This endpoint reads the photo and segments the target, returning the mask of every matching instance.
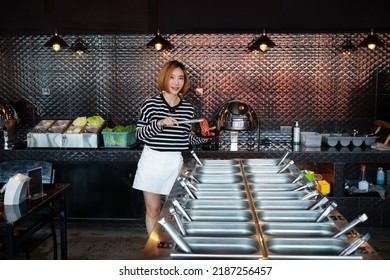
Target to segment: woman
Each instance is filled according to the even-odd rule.
[[[146,215],[145,220],[147,232],[150,235],[157,220],[161,209],[161,195],[168,195],[178,175],[183,163],[181,152],[187,150],[190,144],[195,145],[208,142],[191,134],[191,124],[179,124],[178,121],[194,119],[195,110],[192,104],[181,97],[188,90],[190,82],[187,71],[184,65],[177,61],[170,61],[163,65],[158,77],[158,87],[161,93],[146,100],[142,106],[140,112],[140,117],[137,123],[136,134],[139,140],[143,141],[145,145],[139,161],[137,170],[134,181],[133,188],[143,191],[146,209]]]

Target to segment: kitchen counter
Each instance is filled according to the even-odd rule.
[[[70,219],[128,220],[143,224],[144,214],[142,193],[131,189],[133,179],[141,153],[140,146],[132,149],[111,148],[83,149],[53,149],[45,148],[0,150],[0,160],[42,160],[52,162],[56,171],[56,182],[67,182],[73,185],[68,202],[69,215]],[[337,148],[324,146],[320,148],[312,149],[301,146],[299,151],[291,151],[289,158],[298,163],[306,163],[316,167],[325,166],[332,178],[332,191],[331,195],[341,206],[343,215],[348,219],[354,219],[357,211],[370,213],[370,218],[365,225],[374,227],[385,226],[390,226],[390,220],[384,219],[390,215],[390,198],[382,199],[378,196],[356,197],[346,195],[344,189],[345,179],[357,178],[360,164],[366,162],[368,171],[373,175],[378,165],[384,167],[385,170],[390,169],[390,151],[380,151],[365,147],[350,148],[346,147]],[[281,158],[287,150],[279,149],[260,149],[260,151],[195,151],[200,158],[224,159],[233,158]],[[185,161],[194,160],[188,151],[184,156]]]
[[[32,149],[24,149],[0,150],[0,156],[1,160],[31,159],[58,162],[118,162],[138,161],[141,153],[141,149],[102,148],[96,149],[51,149],[47,148],[43,149],[36,148]],[[354,163],[358,162],[373,163],[390,163],[390,151],[380,151],[367,147],[362,148],[358,147],[351,148],[347,147],[337,148],[324,146],[320,148],[306,148],[302,145],[298,151],[292,151],[289,157],[296,162],[333,162]],[[260,150],[258,151],[220,151],[216,150],[204,151],[197,151],[198,154],[204,158],[274,158],[282,156],[287,150],[278,149]],[[190,153],[185,153],[185,157],[191,158]]]

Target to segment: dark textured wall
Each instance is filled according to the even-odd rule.
[[[187,98],[193,102],[199,115],[212,119],[221,103],[234,98],[248,102],[257,112],[261,130],[278,130],[280,125],[291,125],[294,120],[299,120],[303,130],[323,132],[344,132],[355,128],[365,131],[372,131],[377,117],[389,120],[390,64],[389,33],[378,34],[386,46],[374,51],[359,48],[352,56],[343,56],[338,49],[342,42],[349,37],[356,46],[367,34],[357,33],[273,34],[268,34],[277,46],[266,53],[255,56],[246,52],[247,45],[259,34],[173,34],[165,37],[175,46],[171,53],[160,53],[145,47],[152,35],[90,35],[80,36],[88,45],[89,52],[86,56],[78,57],[68,49],[55,52],[42,46],[51,36],[0,36],[0,101],[13,103],[22,119],[18,127],[19,137],[25,137],[25,133],[41,118],[50,119],[72,119],[78,116],[99,114],[114,124],[130,122],[137,120],[139,107],[144,99],[157,93],[156,82],[158,72],[163,63],[171,59],[180,60],[188,66],[192,83]],[[79,37],[73,36],[62,36],[71,45]],[[42,95],[42,88],[50,88],[50,95]],[[196,88],[203,88],[204,94],[198,94]]]

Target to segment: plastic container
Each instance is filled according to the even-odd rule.
[[[376,184],[379,185],[384,185],[385,179],[385,174],[382,167],[378,167],[376,179]]]
[[[319,191],[324,195],[326,195],[330,193],[330,184],[325,180],[321,180],[317,183],[316,187],[318,190]]]
[[[322,137],[322,135],[316,132],[301,132],[301,141],[304,146],[309,147],[321,147]]]
[[[126,132],[106,132],[102,131],[103,139],[104,143],[104,147],[113,148],[123,148],[130,147],[136,144],[137,140],[135,134],[135,129],[134,131]]]

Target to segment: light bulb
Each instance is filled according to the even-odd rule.
[[[267,44],[261,44],[260,46],[260,50],[264,52],[266,51],[268,47]]]
[[[162,44],[160,43],[156,43],[155,45],[155,49],[158,51],[162,49]]]
[[[352,53],[352,51],[348,50],[344,50],[342,53],[347,56],[351,55]]]
[[[53,44],[52,48],[54,49],[52,50],[59,51],[61,48],[60,44]]]
[[[368,48],[371,50],[374,50],[376,48],[376,44],[370,43],[372,44],[368,44]]]

